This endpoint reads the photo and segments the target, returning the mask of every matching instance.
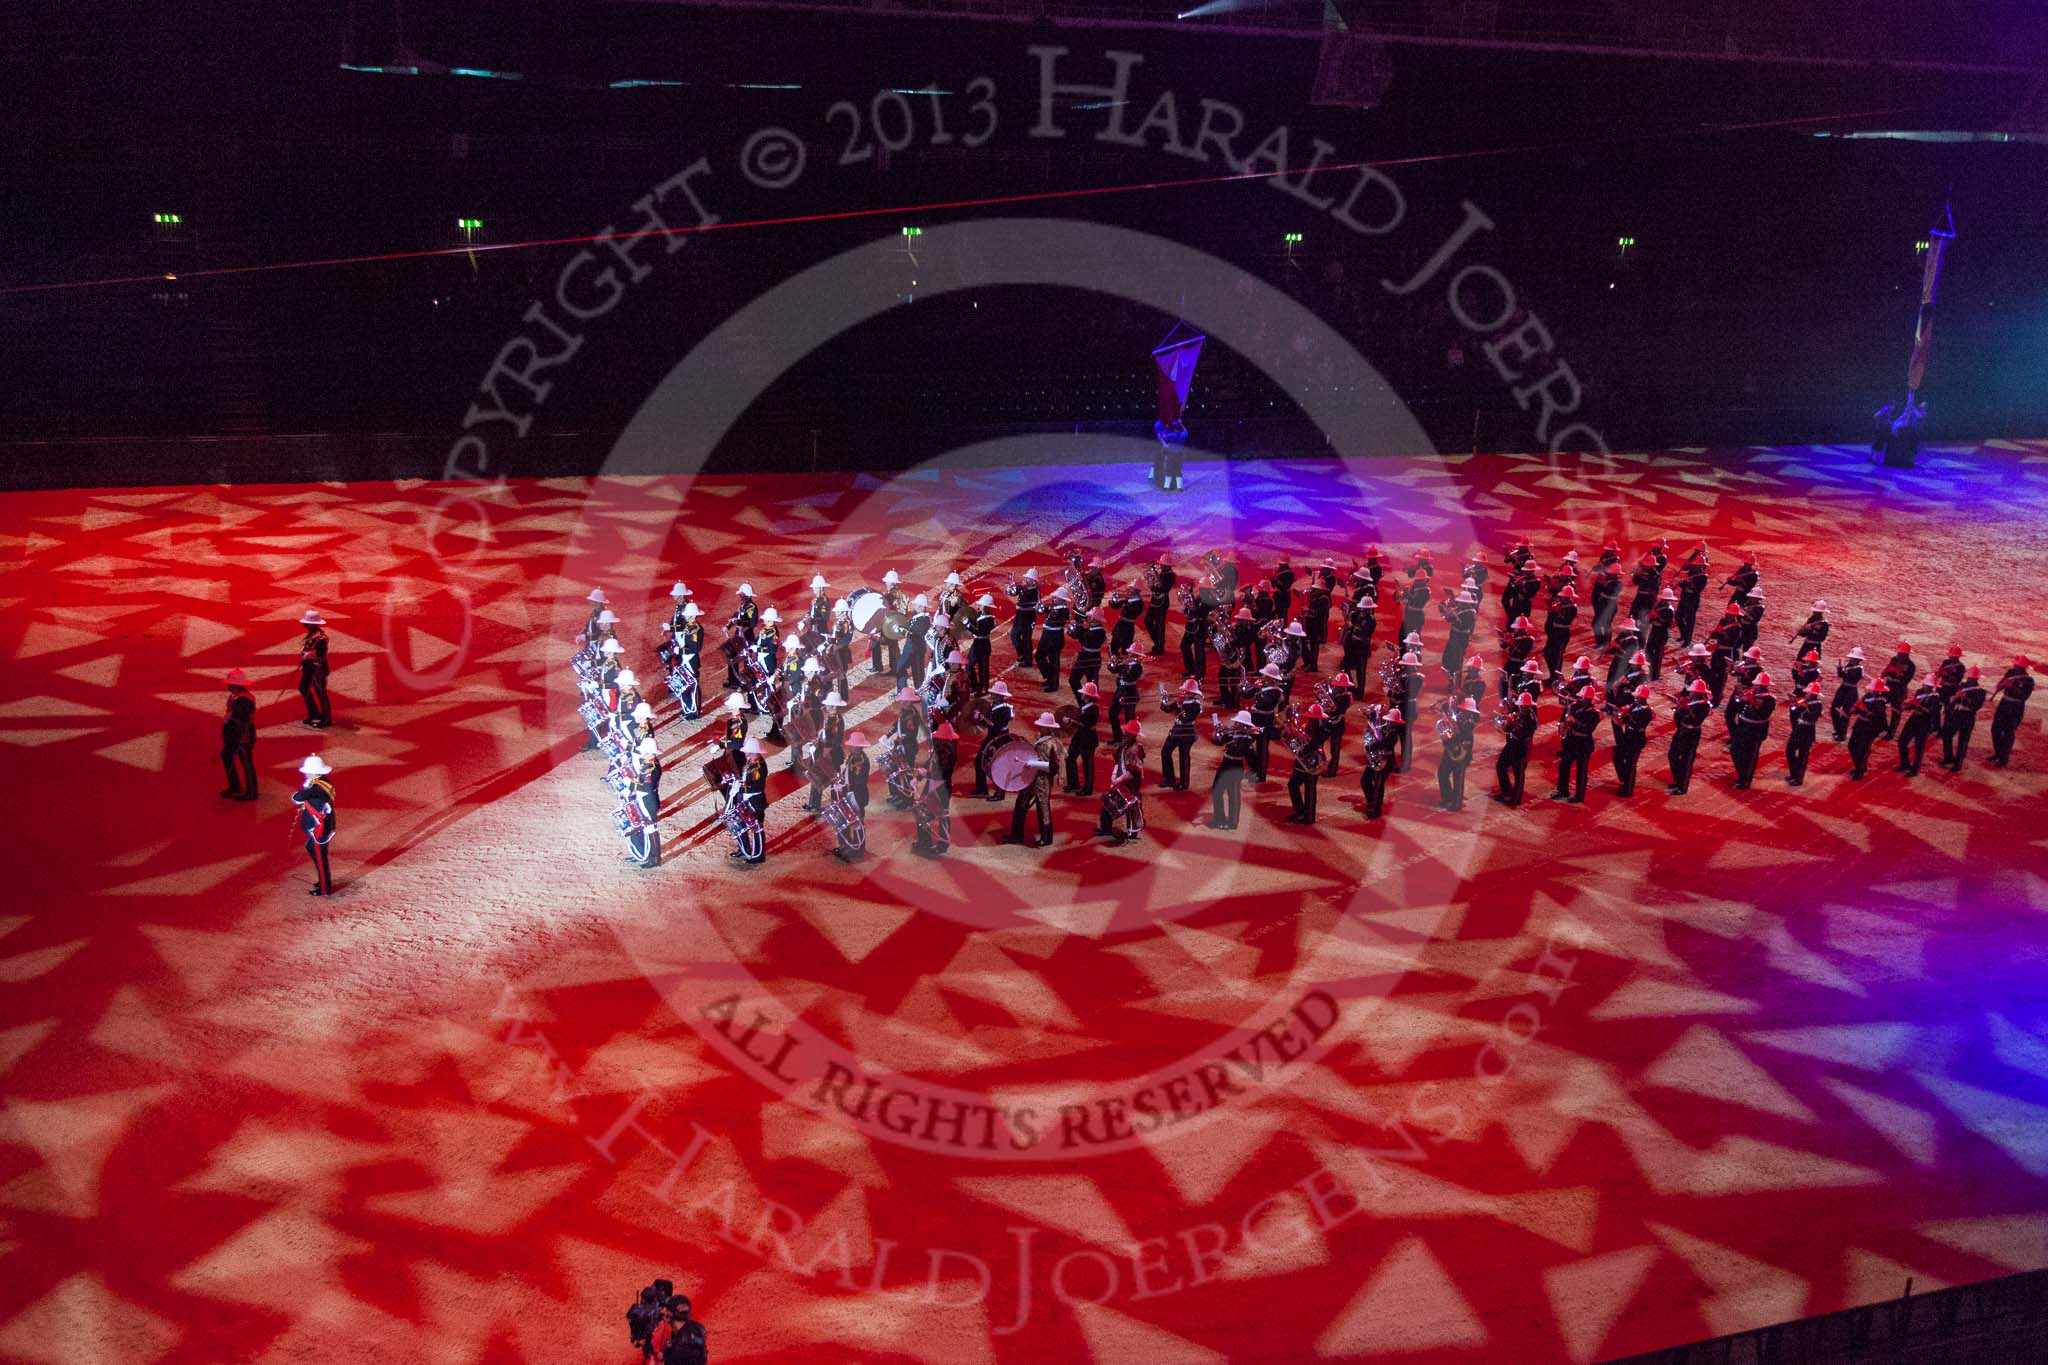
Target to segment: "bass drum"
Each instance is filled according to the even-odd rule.
[[[989,765],[990,780],[1004,792],[1017,792],[1028,788],[1039,776],[1040,770],[1033,766],[1037,756],[1035,748],[1012,735],[1010,743],[1000,745]]]
[[[849,592],[846,598],[850,616],[856,631],[866,633],[878,615],[884,611],[887,602],[882,593],[863,587]]]

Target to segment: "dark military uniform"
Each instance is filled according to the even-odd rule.
[[[1938,690],[1932,680],[1923,683],[1907,707],[1906,714],[1898,730],[1898,744],[1899,758],[1896,771],[1910,776],[1918,774],[1928,742],[1938,727],[1943,707]]]
[[[1398,755],[1404,744],[1407,727],[1398,709],[1389,707],[1366,725],[1362,738],[1365,753],[1360,785],[1365,801],[1367,819],[1378,819],[1383,815],[1387,782],[1397,769]]]
[[[322,626],[308,624],[300,646],[298,689],[308,714],[303,723],[314,728],[325,728],[332,724],[332,707],[328,690],[329,666],[329,640]]]
[[[1576,803],[1584,800],[1597,729],[1602,715],[1600,704],[1580,693],[1568,699],[1562,722],[1561,747],[1556,789],[1551,797]]]
[[[1158,567],[1155,586],[1145,605],[1143,623],[1152,645],[1150,653],[1155,656],[1166,653],[1165,639],[1173,591],[1177,578],[1172,566],[1162,563]]]
[[[1745,790],[1750,788],[1767,735],[1769,722],[1776,706],[1776,699],[1765,685],[1755,684],[1741,694],[1741,700],[1732,721],[1731,754],[1736,770],[1735,788]]]
[[[1853,708],[1861,692],[1864,672],[1862,661],[1856,658],[1848,658],[1836,665],[1838,684],[1830,702],[1829,711],[1835,742],[1841,742],[1846,738]]]
[[[1891,725],[1889,691],[1882,679],[1872,684],[1852,709],[1848,748],[1852,763],[1851,780],[1862,780],[1867,768],[1870,752],[1876,740]]]
[[[227,784],[220,796],[245,801],[255,801],[258,794],[257,776],[253,761],[253,748],[256,737],[255,713],[256,703],[252,693],[244,686],[230,683],[222,728],[221,756]]]
[[[1197,723],[1205,705],[1199,692],[1183,691],[1179,697],[1163,705],[1160,709],[1173,717],[1162,746],[1161,785],[1169,789],[1186,790],[1190,781],[1191,751],[1197,737]]]
[[[1632,696],[1625,702],[1617,719],[1614,764],[1619,783],[1617,794],[1622,797],[1633,796],[1640,757],[1647,744],[1647,730],[1653,719],[1653,711],[1647,700]]]
[[[1816,736],[1822,705],[1818,694],[1803,691],[1788,705],[1789,733],[1786,751],[1787,783],[1794,786],[1802,785]]]
[[[1478,719],[1477,711],[1460,709],[1455,715],[1455,729],[1441,746],[1438,773],[1440,808],[1450,811],[1461,811],[1464,805],[1465,779],[1475,748],[1474,738]]]
[[[1068,674],[1068,685],[1078,701],[1083,683],[1100,683],[1104,649],[1107,643],[1107,632],[1100,620],[1084,619],[1075,630],[1077,650],[1073,664]]]
[[[304,838],[304,847],[314,867],[316,880],[310,894],[329,895],[333,889],[329,856],[329,845],[338,828],[334,786],[323,775],[309,779],[304,786],[294,792],[291,799],[296,809],[295,828]]]
[[[1688,791],[1702,729],[1714,707],[1710,695],[1689,689],[1677,706],[1674,716],[1676,731],[1667,751],[1671,779],[1668,789],[1674,795],[1683,795]]]
[[[1211,827],[1217,829],[1235,829],[1241,817],[1242,781],[1253,752],[1254,740],[1251,734],[1233,732],[1222,743],[1222,753],[1212,784],[1211,792],[1212,812]]]
[[[1890,710],[1884,737],[1889,740],[1893,738],[1902,719],[1909,695],[1909,688],[1918,668],[1909,651],[1900,650],[1885,666],[1881,675],[1881,683],[1885,688]]]
[[[1057,691],[1069,623],[1072,615],[1071,607],[1065,599],[1054,597],[1047,600],[1034,661],[1041,674],[1043,691],[1050,692]]]
[[[644,868],[658,867],[661,861],[661,847],[658,821],[662,765],[657,754],[635,753],[627,802],[632,823],[626,833],[627,857],[634,865]]]
[[[1988,694],[1976,677],[1967,675],[1963,682],[1946,701],[1941,723],[1943,765],[1953,771],[1960,771],[1974,728],[1977,715],[1988,699]]]
[[[1992,764],[2002,768],[2007,767],[2027,702],[2035,685],[2030,667],[2023,658],[2014,664],[2002,677],[1994,690],[1995,702],[1991,728]]]
[[[1537,707],[1533,705],[1517,707],[1507,719],[1504,729],[1505,740],[1496,764],[1497,799],[1507,806],[1518,806],[1524,798],[1526,769],[1539,723]]]
[[[1094,787],[1095,756],[1099,743],[1100,708],[1096,697],[1081,695],[1078,701],[1078,716],[1075,730],[1068,743],[1064,790],[1067,794],[1092,795]]]
[[[1026,666],[1033,661],[1037,616],[1040,608],[1041,591],[1035,577],[1020,580],[1015,595],[1015,608],[1010,627],[1009,638],[1016,652],[1018,667]]]

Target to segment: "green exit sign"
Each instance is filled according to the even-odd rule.
[[[158,212],[153,214],[153,221],[160,225],[178,225],[182,223],[182,218],[181,214]]]
[[[481,218],[458,218],[458,228],[467,231],[480,231],[483,225]]]
[[[1303,243],[1304,238],[1304,234],[1296,232],[1285,233],[1284,241],[1290,245]]]

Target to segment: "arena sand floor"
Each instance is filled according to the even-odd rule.
[[[1079,545],[1120,566],[1232,544],[1248,567],[1430,546],[1441,563],[1527,532],[1540,557],[1707,537],[1723,575],[1746,550],[1763,563],[1769,667],[1816,596],[1834,607],[1829,656],[1906,639],[1930,662],[1953,641],[1994,679],[2019,651],[2048,657],[2040,592],[2048,443],[1931,450],[1916,472],[1875,470],[1848,448],[1192,466],[1184,496],[1152,495],[1131,466],[921,471],[899,475],[165,488],[20,494],[0,499],[6,882],[0,926],[0,1357],[33,1362],[627,1362],[623,1308],[661,1273],[693,1296],[720,1361],[1589,1361],[2048,1263],[2048,751],[2037,705],[2009,771],[1987,768],[1984,726],[1965,769],[1847,782],[1842,748],[1824,739],[1804,789],[1783,784],[1781,723],[1754,791],[1731,792],[1725,748],[1711,741],[1690,795],[1664,793],[1665,696],[1637,796],[1617,801],[1603,746],[1587,805],[1488,803],[1495,731],[1484,725],[1466,812],[1435,812],[1431,726],[1382,823],[1362,820],[1353,752],[1309,831],[1290,826],[1277,773],[1234,834],[1200,827],[1215,749],[1203,741],[1191,793],[1148,792],[1149,838],[1120,850],[1093,841],[1094,803],[1061,798],[1050,851],[999,845],[1009,808],[960,800],[950,859],[913,858],[908,818],[877,805],[866,864],[844,867],[777,763],[766,865],[735,867],[697,771],[707,731],[661,707],[668,864],[650,873],[623,865],[597,758],[584,753],[567,655],[594,583],[619,603],[628,662],[645,674],[678,575],[720,621],[740,580],[788,613],[818,571],[841,593],[894,567],[917,589],[959,567],[978,588]],[[339,895],[317,901],[287,814],[296,763],[316,749],[337,769]],[[218,800],[221,677],[250,671],[261,703],[260,802]],[[336,726],[304,731],[291,687],[298,613],[312,604],[332,622]],[[875,682],[857,685],[852,722],[878,734],[885,706]],[[1029,674],[1010,673],[1027,723],[1043,701]],[[1550,706],[1530,791],[1549,789]]]

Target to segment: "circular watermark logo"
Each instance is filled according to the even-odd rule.
[[[778,781],[766,818],[770,872],[733,866],[698,773],[720,722],[674,720],[659,732],[690,837],[670,843],[668,917],[621,916],[621,934],[680,1015],[746,1074],[881,1141],[965,1158],[1060,1163],[1194,1130],[1299,1079],[1335,1046],[1356,1042],[1392,986],[1423,965],[1442,918],[1454,915],[1488,803],[1469,803],[1463,830],[1428,848],[1376,837],[1356,826],[1355,775],[1322,779],[1322,824],[1295,829],[1257,814],[1222,830],[1151,788],[1143,840],[1123,848],[1076,838],[1095,823],[1094,800],[1053,797],[1066,845],[1044,853],[996,844],[1010,809],[957,798],[953,853],[941,862],[908,856],[912,819],[871,805],[865,860],[848,866],[822,858],[832,834],[803,804],[807,786]],[[1151,491],[1136,470],[1154,447],[1100,436],[1031,435],[971,446],[905,470],[868,473],[820,506],[818,489],[764,483],[737,532],[731,503],[694,504],[687,480],[767,386],[820,346],[901,303],[899,242],[883,239],[823,261],[767,292],[715,330],[657,385],[620,439],[586,506],[592,519],[674,531],[660,558],[690,582],[713,640],[742,578],[789,623],[805,610],[814,573],[843,593],[879,586],[883,566],[935,600],[948,573],[1003,603],[1003,577],[1034,566],[1054,583],[1070,550],[1100,561],[1117,584],[1161,556],[1196,574],[1204,551],[1218,548],[1250,565],[1284,553],[1347,573],[1368,543],[1473,544],[1454,499],[1412,485],[1375,457],[1428,451],[1427,435],[1378,372],[1330,326],[1273,286],[1217,257],[1147,233],[1075,220],[999,219],[928,228],[918,246],[927,293],[1021,285],[1106,295],[1175,313],[1288,392],[1326,438],[1312,468],[1196,461],[1186,496]],[[895,1022],[812,1019],[762,968],[761,913],[814,933],[801,912],[882,927],[906,915],[951,924],[919,935],[946,955]],[[667,583],[617,584],[614,565],[594,552],[561,565],[564,582],[602,585],[627,607],[628,662],[647,662]],[[845,725],[877,734],[894,720],[897,687],[858,660]],[[981,1044],[937,996],[958,992],[1004,1010],[1007,1051]],[[1027,741],[1037,716],[1069,699],[1020,666],[1005,671]],[[1178,657],[1151,658],[1140,706],[1153,759],[1166,726],[1157,685],[1182,682]],[[692,536],[711,528],[730,541],[719,582],[690,571]],[[1429,728],[1447,684],[1433,656],[1416,729]],[[1276,740],[1261,795],[1287,782],[1294,759]],[[1163,1023],[1120,1071],[1114,1060],[1149,1015]],[[716,710],[718,659],[707,643],[702,663],[706,714]],[[578,693],[564,670],[557,717],[573,730]],[[565,640],[580,628],[582,605],[567,598],[555,632]],[[1385,608],[1378,659],[1409,621]],[[1431,789],[1422,759],[1394,786]],[[865,969],[849,960],[841,989],[858,992]],[[1162,1063],[1159,1038],[1188,1040]],[[1360,772],[1355,741],[1338,762]],[[1083,1051],[1086,1068],[1050,1064]],[[1198,753],[1217,753],[1205,723]],[[594,816],[568,802],[563,820]]]

